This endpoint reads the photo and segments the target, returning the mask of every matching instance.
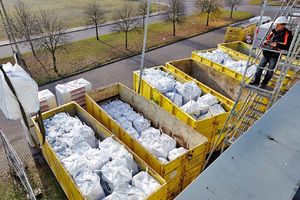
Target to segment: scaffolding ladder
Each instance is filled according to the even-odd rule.
[[[225,147],[230,146],[272,106],[278,99],[284,95],[291,83],[297,79],[300,71],[299,63],[300,25],[300,3],[296,0],[282,0],[270,3],[265,0],[262,9],[259,22],[255,32],[254,38],[248,58],[246,67],[239,91],[233,107],[221,131],[217,140],[206,161],[202,170],[205,169],[214,151],[222,145],[221,153],[223,153]],[[272,52],[279,53],[279,57],[275,67],[273,76],[266,88],[260,88],[256,86],[248,84],[252,76],[247,77],[247,71],[257,63],[263,50],[267,50]],[[270,50],[263,45],[263,41],[265,40],[275,21],[279,16],[286,16],[288,19],[286,26],[293,34],[293,38],[289,50],[287,51]],[[262,23],[262,18],[265,11],[269,11],[276,12],[276,14],[269,29],[260,41],[257,38],[258,31]],[[239,104],[242,92],[243,91],[248,93],[242,105],[238,108],[238,102]],[[274,8],[274,3],[282,3],[281,8]],[[265,70],[271,70],[266,68]]]

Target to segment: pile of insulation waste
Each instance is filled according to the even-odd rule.
[[[48,119],[44,120],[46,132],[46,138],[51,147],[70,174],[79,188],[88,200],[111,199],[144,199],[161,185],[159,182],[146,172],[140,170],[133,157],[123,146],[113,139],[109,137],[102,141],[97,139],[93,130],[88,126],[83,123],[76,117],[72,117],[63,112],[55,115]]]
[[[209,93],[202,96],[201,97],[202,91],[194,81],[187,82],[185,83],[181,83],[175,80],[174,76],[163,71],[159,69],[150,68],[152,69],[143,70],[143,76],[142,74],[143,79],[150,83],[152,86],[167,97],[178,106],[185,112],[191,115],[194,119],[198,120],[202,120],[216,115],[221,114],[226,112],[224,108],[223,108],[216,97]]]
[[[100,107],[109,115],[129,134],[134,138],[148,150],[158,158],[161,162],[165,164],[184,154],[187,150],[182,147],[176,148],[176,140],[164,133],[160,130],[153,127],[151,127],[151,122],[139,113],[135,112],[129,104],[125,103],[120,100],[115,100],[108,103],[102,104]]]
[[[203,52],[196,53],[199,55],[203,57],[213,61],[224,66],[242,74],[243,75],[247,65],[247,61],[236,61],[226,53],[221,50],[217,49],[210,52]],[[253,65],[248,68],[246,76],[250,76],[254,74],[257,67],[254,65]]]

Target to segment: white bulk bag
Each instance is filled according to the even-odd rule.
[[[211,116],[210,112],[205,113],[207,114],[201,115],[197,118],[197,120],[201,120],[206,119],[212,117],[212,114]]]
[[[209,106],[206,101],[206,100],[200,98],[202,97],[199,97],[197,101],[198,107],[198,108],[200,111],[200,115],[203,115],[207,113],[209,108]]]
[[[59,112],[61,113],[56,114],[50,118],[50,122],[49,125],[52,126],[59,125],[60,127],[64,124],[69,120],[69,115],[63,112]]]
[[[72,154],[72,155],[66,158],[62,159],[62,161],[64,165],[71,175],[73,177],[75,177],[82,169],[88,167],[86,166],[86,162],[82,157],[77,154]]]
[[[129,196],[127,195],[116,193],[113,192],[113,193],[105,197],[103,200],[123,200],[124,198],[124,200],[129,198]]]
[[[177,148],[175,148],[169,152],[168,156],[168,160],[169,160],[171,161],[185,153],[187,150],[185,148],[181,147]]]
[[[126,166],[125,167],[123,162],[119,162],[115,160],[109,162],[102,167],[101,172],[101,184],[103,188],[106,193],[111,194],[116,187],[124,183],[128,183],[131,181],[132,177],[132,175],[129,169]]]
[[[76,144],[72,147],[71,146],[71,151],[75,154],[77,154],[81,156],[83,156],[86,151],[92,148],[88,143],[84,141],[80,141],[80,142]]]
[[[126,133],[127,131],[133,138],[137,139],[141,136],[140,135],[136,130],[134,127],[130,127],[126,129]]]
[[[110,161],[110,156],[102,151],[98,149],[88,149],[84,154],[84,158],[86,161],[88,167],[93,171],[99,175],[100,175],[100,170],[104,165]]]
[[[141,133],[144,130],[150,127],[150,121],[145,118],[142,116],[139,117],[134,120],[133,121],[133,126],[137,131],[137,132]]]
[[[198,98],[198,101],[203,101],[210,106],[211,106],[218,103],[218,99],[216,97],[209,93],[206,94]]]
[[[200,115],[200,110],[198,105],[197,102],[193,101],[195,100],[191,100],[189,101],[188,101],[185,105],[181,106],[181,109],[185,112],[191,115]]]
[[[99,176],[95,173],[90,170],[92,169],[85,168],[84,169],[80,171],[76,177],[75,176],[74,180],[82,192],[85,197],[89,200],[99,200],[104,198],[105,196],[105,194],[100,184],[100,180]]]
[[[168,147],[166,145],[159,143],[161,142],[155,141],[151,141],[151,140],[147,142],[143,141],[142,145],[144,146],[152,153],[157,157],[167,158],[168,152]]]
[[[209,111],[212,116],[213,116],[224,113],[227,111],[219,104],[216,104],[214,105],[209,107]]]
[[[124,129],[128,129],[128,128],[132,127],[132,122],[128,120],[125,116],[121,116],[116,119],[116,120],[120,126]]]
[[[13,67],[11,63],[7,63],[2,65],[16,92],[18,98],[23,107],[26,114],[36,113],[40,109],[38,95],[38,86],[34,80],[16,63]],[[20,111],[19,105],[14,95],[9,87],[6,82],[2,71],[0,71],[0,108],[4,114],[7,119],[18,119],[22,118],[21,109]]]
[[[56,137],[55,141],[52,143],[50,145],[55,152],[59,151],[65,148],[68,148],[67,144],[65,143],[64,139],[61,138],[63,137]]]
[[[168,92],[166,93],[165,94],[166,98],[167,97],[178,106],[180,106],[178,107],[182,106],[183,99],[181,95],[174,92]]]
[[[73,128],[73,127],[77,127],[82,125],[82,121],[81,123],[80,119],[73,117],[69,116],[69,117],[65,123],[61,124],[62,127],[65,133],[69,133]]]
[[[121,147],[121,145],[113,139],[110,137],[108,138],[107,138],[101,142],[99,144],[99,149],[106,153],[112,158],[114,158],[114,154],[119,151],[119,150]]]
[[[83,136],[82,138],[79,134],[75,133],[66,133],[62,135],[61,134],[62,141],[66,143],[69,148],[71,148],[78,143],[82,141],[83,141]]]
[[[158,188],[161,186],[159,182],[146,172],[144,171],[142,171],[140,172],[132,178],[131,184],[136,187],[137,187],[147,194],[148,196]]]
[[[167,164],[168,162],[169,161],[165,158],[159,157],[158,158],[163,164]]]
[[[168,135],[164,133],[162,133],[158,141],[158,142],[167,147],[168,151],[170,151],[175,148],[176,148],[176,140],[171,137]]]
[[[97,138],[96,140],[95,134],[93,130],[93,129],[88,126],[84,124],[85,125],[75,126],[74,127],[74,132],[76,135],[80,135],[83,139],[85,141],[93,148],[96,148],[96,144]]]
[[[149,138],[150,140],[154,140],[154,141],[158,139],[159,139],[159,138],[161,134],[160,130],[153,127],[150,127],[142,131],[140,140],[142,141],[143,140],[146,138]]]
[[[56,154],[60,161],[61,160],[62,160],[72,155],[73,154],[71,150],[69,148],[66,148],[62,149],[58,151],[56,151]]]
[[[139,188],[135,186],[131,185],[127,183],[124,183],[124,184],[117,186],[113,192],[114,193],[120,194],[126,196],[128,197],[125,199],[143,200],[147,197],[146,193]]]

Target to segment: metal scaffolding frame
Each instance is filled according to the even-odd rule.
[[[265,0],[261,13],[259,22],[255,32],[254,38],[249,55],[246,68],[236,100],[234,105],[223,127],[215,144],[206,161],[202,170],[204,170],[208,163],[214,151],[222,144],[221,154],[226,147],[231,145],[273,105],[277,102],[280,97],[285,93],[291,82],[293,82],[298,76],[300,69],[299,65],[300,37],[300,4],[298,1],[290,0],[282,0],[270,3]],[[249,68],[257,63],[263,50],[266,50],[280,54],[274,70],[274,74],[272,80],[269,82],[273,85],[266,88],[260,88],[256,86],[247,84],[251,78],[246,75]],[[280,50],[271,50],[264,45],[263,42],[271,29],[274,22],[279,16],[286,16],[288,19],[287,28],[293,32],[293,39],[288,51]],[[266,10],[269,11],[277,12],[272,22],[270,27],[261,40],[259,41],[257,37],[259,28],[262,24],[262,18]],[[241,97],[242,91],[247,91],[248,95],[240,108],[237,107]],[[283,3],[279,8],[274,8],[273,3]],[[289,71],[293,72],[292,77],[287,75]],[[284,84],[284,80],[288,80],[289,84]],[[263,69],[267,71],[271,69]]]
[[[29,181],[27,175],[25,171],[25,168],[23,163],[15,151],[3,132],[1,128],[0,130],[0,136],[2,140],[5,151],[6,156],[8,160],[10,167],[12,167],[21,181],[26,190],[28,195],[31,200],[36,200],[35,196]]]

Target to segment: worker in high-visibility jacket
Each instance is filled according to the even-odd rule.
[[[291,31],[289,30],[285,27],[287,22],[287,17],[283,16],[276,18],[275,22],[275,28],[271,30],[270,34],[264,42],[264,45],[270,49],[279,51],[282,50],[288,50],[290,46],[293,37]],[[272,77],[273,76],[273,72],[280,54],[276,52],[272,51],[264,50],[263,55],[259,63],[252,81],[249,82],[250,85],[260,85],[257,87],[264,88],[265,88],[268,83]],[[267,72],[266,73],[263,80],[262,80],[260,84],[260,81],[263,69],[267,64],[268,63],[269,63]]]

